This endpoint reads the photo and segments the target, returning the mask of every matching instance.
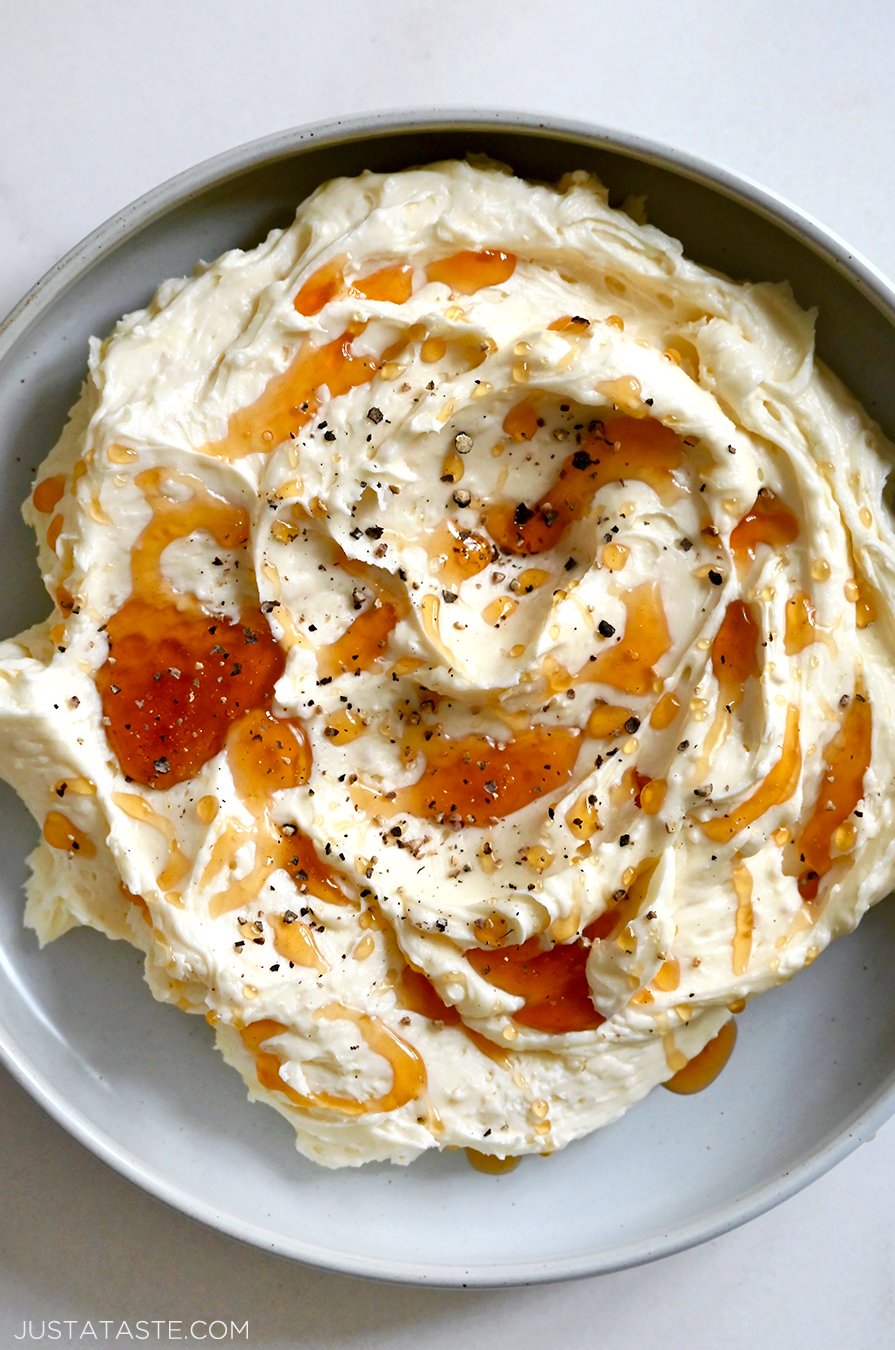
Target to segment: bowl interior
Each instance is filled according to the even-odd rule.
[[[19,1075],[68,1127],[127,1174],[198,1217],[273,1250],[355,1273],[452,1283],[496,1283],[615,1269],[699,1240],[759,1212],[835,1161],[880,1118],[895,1093],[895,1014],[890,973],[895,944],[895,908],[884,904],[789,987],[761,998],[741,1017],[738,1050],[718,1082],[698,1097],[678,1098],[659,1090],[617,1124],[547,1160],[533,1158],[503,1178],[481,1176],[457,1154],[426,1158],[409,1169],[374,1168],[331,1174],[295,1155],[288,1126],[271,1112],[247,1105],[239,1078],[213,1054],[207,1026],[153,1002],[141,979],[139,955],[88,932],[72,932],[41,954],[21,923],[23,859],[38,831],[10,790],[0,784],[0,853],[4,860],[0,914],[0,1046]],[[327,143],[281,138],[252,164],[198,171],[192,183],[125,215],[97,258],[70,260],[53,303],[27,306],[16,320],[0,364],[0,508],[9,580],[0,593],[0,634],[9,635],[46,613],[31,538],[18,513],[40,460],[55,441],[84,373],[87,336],[105,333],[119,315],[146,302],[160,281],[236,245],[253,245],[274,225],[288,224],[296,204],[323,180],[365,168],[392,169],[470,152],[488,153],[528,176],[549,180],[578,167],[597,170],[617,201],[632,193],[647,195],[649,219],[681,238],[690,257],[744,279],[789,279],[803,304],[819,306],[819,351],[891,434],[895,428],[895,387],[888,376],[895,353],[895,335],[885,310],[817,249],[748,204],[672,165],[569,135],[499,125],[401,130],[387,127]]]

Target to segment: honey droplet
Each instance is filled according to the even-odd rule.
[[[650,717],[650,726],[660,730],[666,728],[674,721],[681,709],[681,703],[674,693],[667,691],[658,701]]]
[[[447,344],[445,339],[441,337],[428,337],[422,344],[420,353],[421,359],[424,363],[432,364],[438,361],[444,356],[447,349]]]
[[[458,585],[469,578],[478,575],[492,562],[494,555],[493,545],[485,537],[461,526],[457,522],[450,520],[434,532],[430,539],[429,549],[430,557],[441,560],[437,563],[440,576],[451,585]]]
[[[657,778],[645,784],[640,793],[640,806],[647,815],[655,815],[660,811],[664,802],[667,790],[667,783],[665,779]]]
[[[627,563],[631,552],[624,544],[610,543],[603,546],[601,552],[601,561],[608,570],[615,572],[623,570]]]
[[[47,814],[43,829],[43,837],[50,846],[57,849],[89,858],[95,855],[96,847],[91,838],[71,822],[63,813],[53,810]]]
[[[513,441],[518,442],[531,441],[535,436],[539,428],[539,417],[537,409],[532,400],[525,399],[515,405],[507,414],[502,424],[503,430]]]
[[[32,495],[32,502],[35,510],[44,514],[51,514],[64,494],[66,485],[66,475],[54,475],[43,480],[35,486]]]
[[[353,959],[357,962],[364,962],[372,955],[375,949],[375,941],[371,934],[367,933],[359,940],[352,953]]]
[[[203,796],[196,804],[196,811],[197,815],[202,822],[209,825],[217,816],[219,809],[219,804],[218,799],[214,796]]]
[[[565,822],[568,829],[578,841],[587,841],[601,828],[599,814],[595,795],[584,790],[579,795],[565,815]]]
[[[674,959],[667,959],[657,971],[653,981],[654,987],[661,992],[672,992],[680,986],[680,966],[678,961]]]
[[[273,931],[273,945],[277,954],[296,966],[315,969],[324,973],[329,967],[319,951],[314,934],[308,925],[294,917],[274,915],[268,917]]]

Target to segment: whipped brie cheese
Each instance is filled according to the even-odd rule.
[[[812,320],[780,285],[735,283],[685,260],[677,242],[609,205],[599,182],[575,173],[555,187],[530,185],[495,166],[457,163],[328,183],[300,207],[293,226],[161,287],[151,304],[91,346],[87,385],[25,508],[54,610],[47,621],[0,645],[0,770],[25,800],[43,832],[32,859],[25,917],[43,943],[82,923],[139,946],[153,995],[204,1016],[250,1092],[289,1118],[300,1152],[325,1166],[411,1160],[427,1148],[465,1147],[496,1158],[552,1151],[608,1122],[729,1036],[731,1011],[802,969],[889,890],[893,869],[895,539],[881,497],[892,454],[878,430],[814,354]]]

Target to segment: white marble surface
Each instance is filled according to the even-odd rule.
[[[292,124],[374,109],[417,106],[515,107],[584,119],[674,144],[752,177],[816,215],[890,275],[895,275],[895,183],[891,171],[895,36],[888,0],[747,0],[742,6],[673,6],[665,0],[486,0],[329,0],[254,0],[146,0],[142,3],[0,0],[4,76],[0,84],[0,311],[5,311],[57,257],[118,207],[176,171],[234,144]],[[76,1145],[0,1070],[0,1346],[12,1346],[26,1319],[249,1317],[252,1346],[344,1348],[555,1345],[613,1350],[658,1339],[664,1350],[787,1348],[804,1340],[815,1350],[879,1350],[895,1343],[895,1124],[825,1178],[771,1214],[710,1244],[642,1269],[571,1285],[481,1293],[386,1288],[304,1270],[201,1229],[120,1179]]]

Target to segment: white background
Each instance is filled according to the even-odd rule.
[[[891,276],[895,274],[895,186],[893,164],[895,21],[890,0],[748,0],[735,4],[649,0],[347,0],[88,0],[0,0],[0,311],[5,311],[60,254],[119,207],[173,173],[232,145],[290,125],[368,110],[414,106],[508,108],[573,117],[657,139],[751,176],[819,218]],[[0,1346],[11,1345],[25,1318],[249,1318],[252,1347],[351,1347],[546,1346],[619,1348],[658,1342],[665,1350],[770,1350],[806,1343],[814,1350],[882,1350],[895,1344],[895,1126],[890,1125],[830,1175],[774,1212],[710,1244],[642,1269],[570,1285],[492,1292],[414,1290],[365,1284],[300,1268],[205,1231],[124,1182],[72,1142],[0,1069]]]

